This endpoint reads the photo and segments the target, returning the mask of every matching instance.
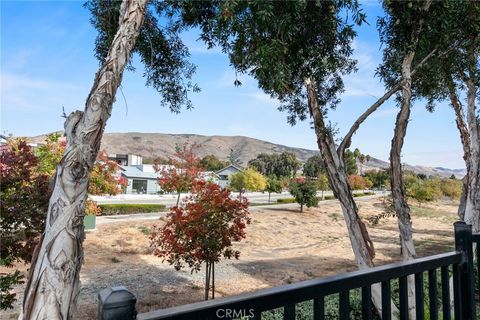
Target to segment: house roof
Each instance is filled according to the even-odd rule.
[[[231,164],[226,167],[216,172],[214,172],[218,175],[222,173],[224,171],[230,168],[232,168],[236,170],[237,172],[242,171],[242,169],[234,165]]]
[[[151,179],[158,179],[158,174],[151,172],[145,172],[141,171],[138,167],[134,166],[119,166],[122,170],[121,174],[128,178],[132,178]]]

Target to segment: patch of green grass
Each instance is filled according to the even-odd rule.
[[[373,195],[376,193],[372,192],[366,192],[362,193],[355,193],[354,192],[353,197],[360,197]]]
[[[102,215],[112,215],[129,214],[144,213],[155,212],[159,212],[166,211],[166,206],[162,204],[102,204],[98,206],[102,209]]]
[[[282,199],[277,199],[277,203],[295,203],[295,199],[293,198],[280,198]]]
[[[110,259],[112,263],[119,263],[122,261],[120,260],[119,259],[115,257],[111,257]]]
[[[426,207],[413,205],[410,205],[411,211],[412,216],[417,217],[421,217],[440,220],[448,223],[452,223],[458,220],[458,216],[456,214],[446,211],[433,208]]]
[[[150,228],[144,226],[140,226],[139,228],[138,226],[139,231],[144,234],[147,235],[149,235],[151,232]]]

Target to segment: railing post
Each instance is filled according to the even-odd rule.
[[[98,317],[99,320],[135,320],[137,315],[135,306],[136,302],[136,298],[134,294],[129,291],[123,286],[119,286],[117,287],[107,288],[100,291],[98,295],[99,302]]]
[[[454,222],[455,236],[455,247],[457,251],[462,252],[464,257],[462,262],[459,266],[459,278],[462,307],[461,306],[462,314],[462,318],[466,320],[471,320],[475,319],[476,310],[475,312],[474,287],[473,260],[472,239],[472,226],[467,224],[464,221]]]

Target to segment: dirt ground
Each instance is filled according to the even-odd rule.
[[[252,223],[247,227],[247,239],[234,245],[242,252],[239,260],[224,261],[216,266],[216,282],[217,296],[233,295],[244,292],[355,270],[356,266],[340,208],[338,203],[320,203],[319,208],[311,208],[299,213],[297,205],[286,208],[256,207],[251,212]],[[120,223],[99,226],[97,230],[88,233],[84,244],[85,252],[85,262],[81,274],[82,287],[75,319],[96,319],[98,290],[117,285],[124,285],[137,296],[137,309],[142,312],[203,300],[203,271],[192,275],[188,269],[178,271],[151,254],[148,237],[151,227],[163,221],[144,221],[140,222]],[[423,256],[447,251],[453,248],[453,223],[456,219],[457,204],[445,200],[431,204],[411,207],[415,241],[418,255]],[[366,224],[376,250],[375,264],[379,265],[399,260],[400,256],[396,218],[385,218],[377,225]],[[358,201],[362,219],[381,213],[384,207],[381,198]],[[0,313],[2,319],[13,318],[18,312],[18,305],[14,311]],[[23,287],[16,288],[20,299]]]

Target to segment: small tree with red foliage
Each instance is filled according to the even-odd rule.
[[[160,176],[158,182],[163,191],[170,192],[175,192],[178,194],[176,206],[180,205],[179,204],[181,193],[191,191],[192,187],[198,179],[202,168],[201,167],[200,160],[197,155],[195,150],[201,147],[197,144],[190,144],[186,143],[181,146],[177,145],[176,148],[175,157],[168,160],[169,166],[162,166],[157,163],[154,167]]]
[[[193,186],[193,194],[186,199],[181,206],[172,207],[167,216],[167,223],[162,227],[155,227],[150,237],[155,255],[163,258],[179,270],[186,264],[195,272],[199,271],[204,262],[206,267],[205,290],[205,300],[208,300],[211,290],[211,298],[215,297],[214,271],[215,263],[219,262],[222,257],[228,259],[239,258],[240,252],[232,248],[233,242],[242,240],[245,236],[246,225],[250,223],[248,208],[248,201],[245,197],[232,199],[230,190],[224,189],[212,182],[197,181]]]
[[[119,169],[119,165],[115,161],[109,160],[107,155],[104,151],[100,151],[98,155],[97,159],[91,173],[88,188],[88,193],[92,195],[115,195],[120,193],[125,185],[129,182],[123,177],[118,174]]]
[[[50,195],[48,174],[39,173],[39,162],[32,149],[25,140],[17,139],[9,139],[7,144],[0,146],[0,177],[1,181],[0,188],[0,266],[12,268],[19,262],[30,263],[34,249],[39,240],[45,225],[45,219]],[[15,298],[15,294],[11,292],[12,286],[23,282],[23,275],[17,270],[12,273],[0,275],[0,309],[11,308]]]
[[[354,190],[361,190],[366,189],[367,185],[367,183],[364,177],[359,175],[350,175],[348,178],[350,185],[351,189]]]

